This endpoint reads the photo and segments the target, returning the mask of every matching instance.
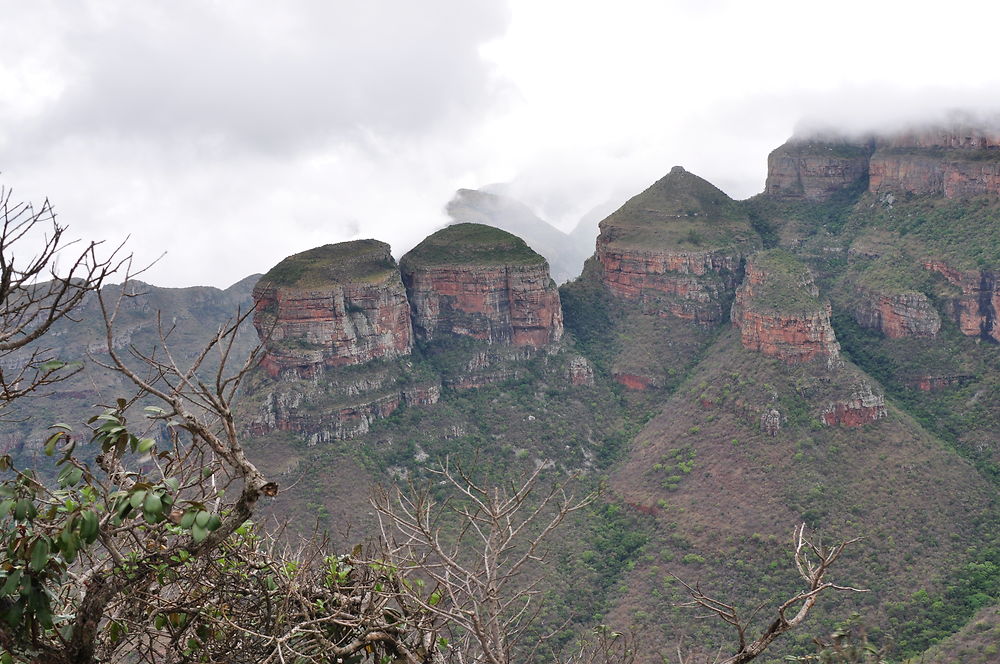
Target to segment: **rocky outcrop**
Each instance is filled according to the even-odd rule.
[[[924,268],[942,275],[951,284],[961,290],[961,295],[944,299],[944,310],[957,324],[963,334],[993,341],[1000,342],[1000,326],[997,321],[997,312],[1000,307],[1000,272],[991,269],[975,270],[956,270],[942,261],[929,260],[922,263]]]
[[[823,201],[842,191],[863,190],[869,176],[869,161],[873,148],[871,141],[829,137],[794,138],[770,153],[768,157],[768,171],[764,193],[779,198]]]
[[[927,392],[939,390],[954,386],[961,385],[973,379],[974,376],[963,374],[951,374],[947,375],[922,375],[905,382],[911,388]]]
[[[807,362],[817,358],[824,358],[831,364],[838,358],[840,348],[830,321],[831,306],[828,301],[820,300],[818,290],[808,269],[790,254],[782,250],[770,250],[752,256],[747,262],[745,280],[737,291],[731,314],[734,326],[740,331],[742,344],[746,348],[789,363]]]
[[[860,289],[854,302],[853,315],[861,327],[877,330],[887,337],[895,339],[907,337],[934,337],[940,329],[941,323],[940,316],[924,293],[913,291],[894,293],[883,293],[866,289]]]
[[[824,410],[821,416],[822,422],[828,426],[857,427],[877,420],[887,416],[887,410],[883,396],[874,392],[870,384],[863,382],[856,387],[848,400],[831,404]]]
[[[433,234],[404,256],[400,262],[403,280],[409,298],[416,337],[425,343],[451,337],[468,337],[489,343],[539,348],[560,340],[563,330],[562,315],[558,290],[550,277],[546,261],[517,237],[498,229],[478,224],[463,223],[450,226]]]
[[[574,386],[594,386],[594,369],[590,362],[583,356],[573,355],[569,361],[567,371],[567,378],[570,384]]]
[[[725,194],[701,178],[675,167],[669,174],[627,203],[601,223],[596,256],[603,270],[602,280],[609,291],[617,297],[639,303],[645,313],[675,317],[707,325],[719,323],[741,277],[743,257],[759,245],[746,217]]]
[[[300,377],[312,376],[324,368],[363,364],[379,358],[390,359],[410,354],[412,346],[412,332],[406,295],[388,244],[373,240],[362,240],[324,246],[288,257],[261,278],[253,292],[256,307],[254,324],[267,349],[261,365],[273,378],[288,372]]]
[[[773,437],[780,431],[782,424],[782,414],[777,410],[772,408],[762,413],[760,417],[760,430],[764,433]]]
[[[1000,131],[984,127],[955,124],[947,126],[921,128],[878,139],[878,148],[870,162],[869,192],[892,191],[957,198],[1000,193]]]

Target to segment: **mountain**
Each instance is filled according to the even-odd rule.
[[[459,464],[484,484],[514,482],[541,467],[554,482],[574,473],[585,488],[605,488],[597,502],[565,526],[548,568],[535,572],[546,591],[539,632],[558,630],[553,648],[568,647],[598,623],[641,634],[641,663],[670,657],[680,639],[711,654],[734,643],[728,628],[679,606],[687,595],[673,575],[750,613],[759,605],[758,625],[773,619],[774,604],[797,590],[790,536],[801,522],[827,542],[862,536],[837,563],[834,581],[871,591],[824,595],[809,621],[768,652],[772,658],[811,653],[812,641],[856,612],[873,642],[890,646],[893,662],[927,653],[928,661],[974,661],[992,641],[1000,599],[1000,322],[1000,135],[985,126],[952,125],[857,137],[830,134],[797,136],[770,153],[764,193],[736,202],[706,180],[677,167],[620,206],[606,210],[584,263],[569,239],[510,198],[462,189],[448,207],[454,220],[395,262],[389,246],[374,239],[327,245],[288,257],[263,275],[226,290],[149,288],[147,299],[133,298],[118,344],[148,347],[159,307],[177,322],[177,340],[188,355],[228,309],[251,298],[265,358],[247,382],[238,412],[250,453],[283,488],[271,511],[305,533],[317,524],[350,547],[373,527],[368,495],[375,484],[431,481],[435,463]],[[32,425],[11,424],[4,440],[26,452],[37,448],[44,426],[113,393],[114,378],[90,367],[65,394],[34,401]],[[100,352],[102,328],[90,302],[77,324],[61,327],[50,340],[68,360]],[[243,353],[257,337],[250,329],[241,339]],[[557,288],[558,273],[574,279]]]
[[[560,284],[579,275],[584,260],[591,252],[593,238],[581,237],[564,233],[539,217],[524,204],[508,196],[499,193],[481,190],[459,189],[445,208],[453,223],[479,223],[503,229],[520,237],[549,261],[552,277]]]

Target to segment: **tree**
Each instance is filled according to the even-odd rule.
[[[739,646],[738,651],[725,659],[717,660],[718,664],[741,664],[753,660],[762,653],[780,636],[803,622],[823,592],[830,590],[853,592],[868,592],[868,590],[835,584],[825,579],[831,567],[838,560],[847,546],[858,541],[858,538],[842,541],[830,549],[806,537],[805,524],[801,524],[794,532],[794,561],[800,576],[806,583],[806,588],[781,603],[776,609],[776,615],[756,639],[749,640],[748,634],[753,618],[763,607],[759,607],[747,616],[741,616],[735,606],[704,594],[697,586],[693,587],[678,579],[687,590],[692,599],[688,606],[704,608],[736,629]]]
[[[89,420],[90,430],[82,436],[65,424],[55,424],[43,451],[59,457],[57,486],[46,485],[34,471],[15,469],[10,456],[0,457],[0,468],[11,476],[0,484],[0,662],[75,664],[142,660],[152,662],[210,661],[305,662],[388,657],[416,664],[436,642],[420,630],[435,623],[413,613],[401,594],[381,591],[400,582],[389,568],[359,565],[353,556],[330,556],[320,542],[293,547],[257,528],[250,520],[258,501],[279,491],[245,455],[231,405],[241,383],[259,358],[259,347],[230,374],[234,337],[247,312],[221,327],[189,366],[179,366],[170,350],[168,329],[160,327],[160,344],[154,349],[129,348],[125,356],[112,343],[118,311],[133,291],[123,285],[117,298],[107,302],[99,286],[120,267],[128,284],[131,261],[96,258],[97,243],[89,244],[66,272],[58,276],[55,263],[66,245],[48,202],[36,213],[29,205],[10,203],[9,194],[3,197],[5,221],[0,240],[0,354],[26,348],[31,353],[17,377],[4,379],[0,401],[6,404],[58,379],[62,365],[30,345],[38,342],[55,321],[69,316],[89,293],[97,297],[104,316],[110,368],[133,383],[136,393],[119,399]],[[38,254],[21,267],[12,258],[35,228],[47,221],[53,225]],[[139,418],[133,411],[152,400]],[[53,277],[50,282],[35,282],[46,273]]]

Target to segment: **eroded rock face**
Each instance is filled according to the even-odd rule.
[[[831,404],[822,414],[822,421],[828,426],[857,427],[888,416],[883,396],[874,392],[870,384],[862,383],[857,386],[848,400]]]
[[[623,299],[638,302],[645,313],[679,318],[706,325],[719,324],[742,276],[742,263],[745,256],[759,246],[759,240],[750,228],[749,221],[728,196],[709,183],[676,166],[669,174],[632,199],[601,223],[596,249],[596,256],[602,268],[602,280],[612,294]]]
[[[924,268],[940,274],[949,282],[961,290],[961,295],[945,301],[945,310],[958,325],[963,334],[990,340],[1000,342],[1000,326],[997,322],[997,312],[1000,307],[1000,272],[991,269],[979,270],[955,270],[942,261],[930,260],[923,263]]]
[[[785,252],[773,249],[753,256],[747,261],[745,281],[737,290],[732,309],[732,323],[739,329],[743,347],[789,363],[807,362],[819,357],[831,363],[838,358],[840,347],[830,321],[831,307],[829,302],[818,299],[818,290],[808,269]]]
[[[287,371],[301,377],[314,375],[323,368],[362,364],[381,358],[393,358],[408,355],[412,348],[412,331],[406,294],[388,244],[373,240],[363,240],[321,247],[287,258],[261,278],[253,292],[256,308],[254,323],[267,348],[261,365],[274,378]]]
[[[611,234],[602,233],[597,242],[597,257],[604,270],[604,283],[611,293],[624,299],[640,302],[647,313],[672,316],[703,324],[716,324],[723,319],[723,305],[731,296],[739,280],[743,253],[724,250],[696,252],[653,251],[613,246],[607,239]]]
[[[870,165],[869,192],[896,191],[956,198],[1000,193],[1000,132],[987,128],[956,125],[948,127],[929,127],[879,139],[878,149],[872,157]]]
[[[548,272],[548,263],[516,237],[498,229],[477,224],[456,224],[432,235],[401,259],[402,278],[409,298],[416,337],[425,342],[450,336],[469,337],[492,344],[506,344],[539,348],[558,341],[564,332],[558,291]]]
[[[877,330],[889,338],[920,337],[934,337],[940,329],[941,318],[925,294],[917,292],[889,293],[880,293],[862,289],[858,294],[853,312],[858,324],[864,327]]]
[[[869,159],[873,148],[870,141],[851,141],[847,139],[828,138],[798,139],[794,138],[768,154],[768,173],[765,188],[765,194],[782,198],[823,201],[842,191],[865,187],[869,172]]]

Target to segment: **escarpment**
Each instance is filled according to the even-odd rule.
[[[389,359],[409,355],[412,347],[412,331],[405,291],[388,245],[374,240],[361,240],[320,247],[286,258],[262,277],[254,289],[255,309],[254,324],[266,346],[262,365],[273,378],[287,371],[303,377],[313,375],[322,368],[362,364],[381,358]]]
[[[870,140],[856,140],[838,137],[814,137],[810,138],[794,138],[770,153],[768,157],[768,170],[764,193],[775,197],[816,201],[824,201],[839,193],[866,187],[869,174],[869,163],[874,147]]]
[[[547,261],[514,235],[492,227],[479,224],[463,223],[447,227],[429,236],[401,259],[400,265],[410,304],[416,337],[424,343],[451,337],[467,337],[488,343],[539,348],[560,340],[563,330],[562,313],[558,291],[549,274]]]
[[[997,312],[1000,307],[1000,270],[988,269],[958,270],[939,260],[928,260],[923,263],[924,268],[941,275],[952,285],[960,289],[960,295],[944,299],[944,310],[956,323],[963,334],[993,341],[1000,342],[1000,326],[997,321]]]
[[[630,301],[638,302],[645,313],[673,317],[706,325],[719,324],[741,278],[743,257],[760,245],[747,217],[729,197],[712,184],[676,166],[669,174],[629,201],[600,224],[596,256],[603,270],[603,283],[612,295]]]
[[[789,363],[807,362],[819,357],[832,361],[838,357],[840,348],[830,321],[831,307],[829,301],[820,299],[818,289],[809,270],[792,255],[784,250],[770,250],[753,255],[747,262],[745,280],[737,291],[731,314],[733,325],[739,330],[743,347]]]

